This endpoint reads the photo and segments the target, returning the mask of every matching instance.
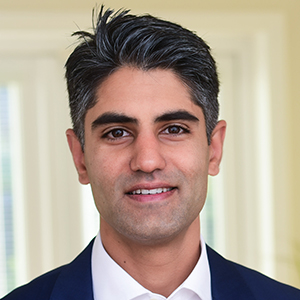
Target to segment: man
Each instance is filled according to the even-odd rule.
[[[110,10],[104,12],[102,7],[94,34],[77,32],[82,41],[66,62],[66,72],[73,129],[67,130],[67,137],[80,182],[86,184],[90,183],[97,208],[100,214],[100,232],[94,241],[72,262],[37,278],[29,284],[14,291],[3,299],[96,299],[126,299],[130,300],[159,299],[191,299],[195,300],[228,299],[263,299],[300,299],[300,291],[272,280],[256,272],[226,260],[206,246],[200,235],[200,225],[199,214],[205,202],[207,187],[207,176],[218,174],[226,126],[225,121],[218,121],[218,95],[219,87],[215,63],[206,44],[193,33],[177,25],[148,16],[138,17],[121,11],[115,14]]]

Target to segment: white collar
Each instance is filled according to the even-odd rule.
[[[123,269],[108,255],[103,246],[101,240],[100,233],[98,233],[93,245],[91,262],[92,266],[92,278],[93,284],[94,300],[123,300],[141,299],[139,296],[144,294],[149,296],[142,299],[147,299],[153,298],[151,296],[157,296],[156,299],[166,299],[165,297],[153,294],[141,285],[134,279]],[[201,254],[199,260],[194,269],[189,276],[172,294],[168,299],[172,299],[175,294],[180,290],[192,291],[198,295],[201,300],[211,300],[211,282],[209,265],[206,250],[206,246],[203,238],[201,235]]]

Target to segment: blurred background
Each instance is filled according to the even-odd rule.
[[[300,288],[300,166],[300,141],[299,137],[300,95],[299,83],[300,79],[300,2],[296,0],[184,0],[147,1],[135,0],[105,0],[104,6],[116,9],[129,8],[135,14],[149,13],[180,24],[196,32],[210,45],[218,66],[221,84],[221,117],[229,123],[221,172],[217,177],[210,179],[207,203],[201,215],[201,230],[207,242],[224,256],[258,270],[272,277]],[[25,283],[42,273],[72,260],[98,232],[98,218],[89,187],[79,185],[65,137],[65,130],[70,127],[67,96],[64,78],[64,63],[77,42],[70,35],[78,29],[89,30],[92,26],[92,10],[96,5],[95,0],[26,0],[0,0],[0,297],[18,285]]]

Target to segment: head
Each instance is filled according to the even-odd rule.
[[[85,139],[84,124],[86,112],[96,104],[96,92],[99,86],[112,74],[123,67],[132,67],[146,71],[155,69],[172,70],[188,88],[192,101],[202,109],[205,119],[207,140],[210,145],[211,134],[217,123],[219,107],[217,98],[219,90],[219,85],[215,63],[210,53],[210,48],[202,39],[192,32],[176,24],[147,15],[143,16],[128,15],[128,11],[121,11],[114,13],[112,9],[104,11],[102,7],[92,33],[81,31],[75,33],[82,41],[72,53],[66,63],[66,75],[69,97],[70,108],[74,131],[84,150]]]
[[[73,130],[69,129],[66,134],[81,184],[91,184],[94,199],[101,219],[101,237],[123,239],[146,244],[161,244],[178,238],[188,232],[193,232],[199,239],[199,214],[205,202],[208,175],[216,175],[219,170],[226,125],[224,121],[217,122],[218,114],[218,80],[214,61],[210,54],[209,47],[193,33],[177,25],[149,16],[136,17],[124,12],[113,13],[102,9],[93,33],[80,32],[76,33],[84,41],[74,50],[66,64],[66,75],[68,83]]]

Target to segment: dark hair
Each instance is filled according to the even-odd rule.
[[[207,138],[209,144],[211,133],[217,123],[219,107],[218,100],[219,85],[215,62],[210,53],[210,48],[202,39],[192,32],[176,24],[156,18],[150,15],[138,16],[132,15],[125,11],[115,12],[109,9],[105,11],[102,6],[92,33],[81,31],[76,32],[72,35],[80,36],[81,42],[75,49],[66,62],[66,73],[70,110],[74,131],[81,143],[82,148],[84,148],[84,123],[86,112],[96,104],[96,91],[99,86],[110,74],[123,66],[131,66],[145,70],[159,68],[172,70],[189,88],[192,100],[202,108],[205,117]]]

